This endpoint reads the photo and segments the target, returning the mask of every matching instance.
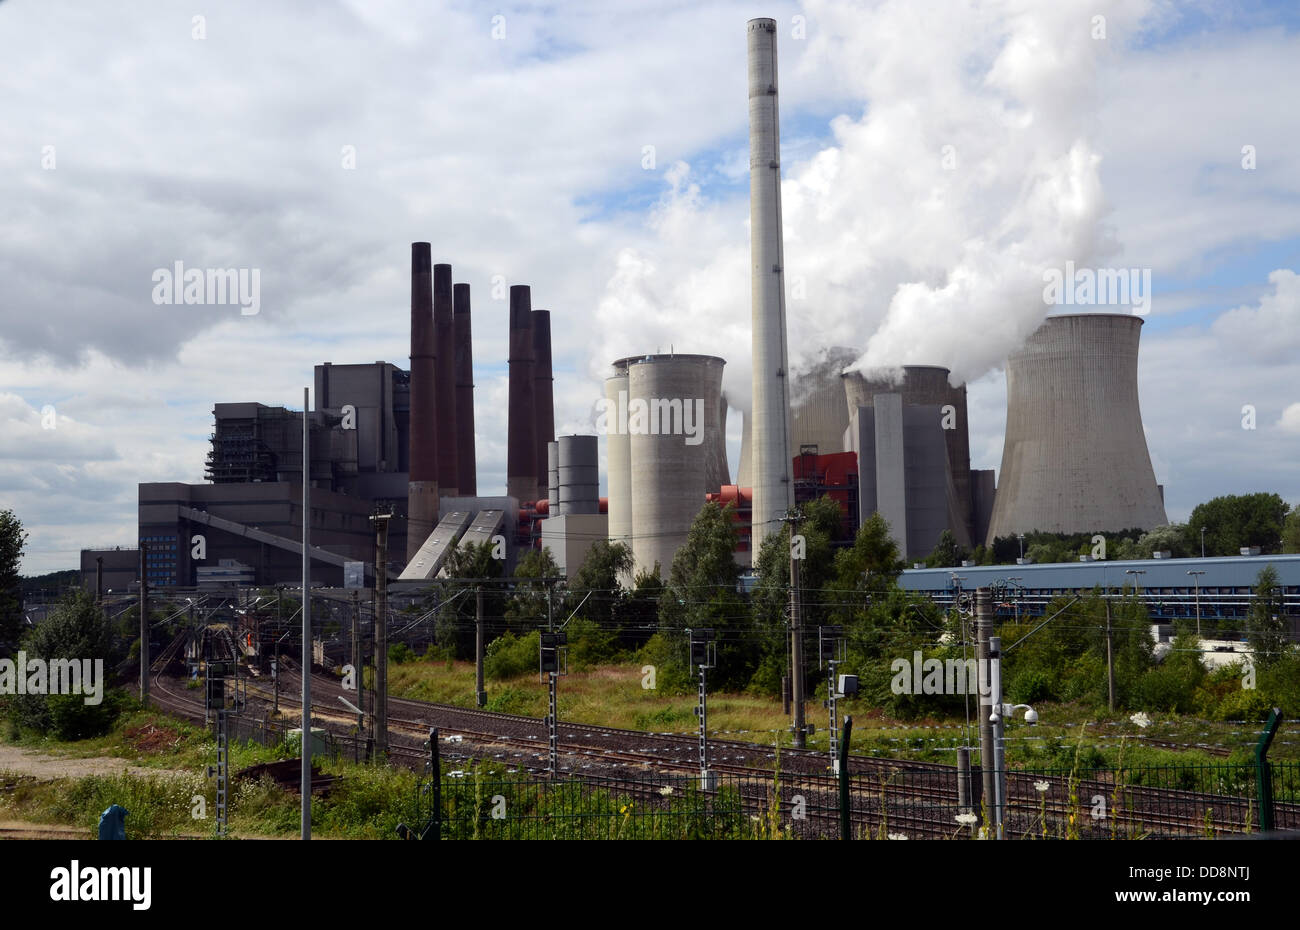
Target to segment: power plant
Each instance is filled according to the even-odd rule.
[[[1147,529],[1167,523],[1162,493],[1155,479],[1142,426],[1137,386],[1137,361],[1142,318],[1132,315],[1092,313],[1052,316],[1007,361],[1007,419],[999,486],[986,539],[1037,531],[1068,533],[1114,531],[1131,528]]]
[[[748,568],[762,543],[800,504],[828,495],[844,513],[841,545],[875,512],[884,516],[904,557],[925,558],[946,531],[962,549],[1034,530],[1071,533],[1154,527],[1167,521],[1141,427],[1136,378],[1140,317],[1111,314],[1051,316],[1007,361],[1008,415],[999,487],[991,470],[971,470],[966,386],[951,383],[948,368],[915,364],[866,372],[855,369],[860,350],[839,345],[814,350],[796,372],[790,368],[785,299],[775,19],[753,19],[746,26],[750,163],[752,380],[735,476],[727,460],[724,359],[713,354],[648,353],[615,360],[603,388],[608,496],[601,498],[597,435],[556,435],[551,312],[533,308],[529,285],[510,286],[507,326],[508,400],[504,495],[478,496],[470,284],[454,282],[451,264],[433,264],[430,242],[411,242],[410,372],[388,363],[316,366],[314,410],[295,411],[249,402],[216,404],[207,485],[140,484],[140,539],[150,542],[146,578],[152,584],[190,585],[197,579],[251,578],[260,585],[294,577],[301,556],[301,483],[312,486],[313,575],[330,584],[374,569],[369,513],[393,514],[389,552],[402,581],[424,582],[440,574],[457,542],[506,542],[508,572],[521,551],[548,547],[566,576],[579,569],[596,539],[628,546],[635,572],[668,572],[705,501],[733,505],[739,537],[735,560]],[[211,543],[212,556],[191,556],[183,543],[198,533]],[[301,434],[307,419],[311,469],[303,474]]]

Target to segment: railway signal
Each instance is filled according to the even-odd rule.
[[[698,701],[697,706],[700,779],[700,788],[709,789],[715,786],[716,779],[708,769],[707,740],[707,696],[706,677],[707,669],[716,666],[716,646],[714,629],[687,629],[690,664],[698,669]]]
[[[563,674],[567,674],[567,649],[562,648],[567,644],[567,634],[562,631],[541,631],[539,643],[539,661],[540,673],[548,682],[548,713],[546,719],[548,730],[548,764],[549,772],[554,776],[558,771],[558,677]]]
[[[828,669],[827,680],[828,697],[825,705],[829,711],[829,721],[828,738],[832,772],[838,774],[840,769],[839,739],[837,711],[837,700],[857,693],[858,680],[856,675],[837,676],[837,665],[845,659],[845,642],[842,625],[825,625],[819,627],[818,635],[819,645],[819,654],[822,665]]]

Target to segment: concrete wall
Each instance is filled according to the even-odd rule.
[[[569,514],[551,517],[541,521],[542,546],[549,549],[565,578],[572,578],[584,563],[593,544],[608,537],[608,515],[598,514]]]

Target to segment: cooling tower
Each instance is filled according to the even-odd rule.
[[[433,313],[431,246],[426,242],[412,242],[411,298],[411,352],[408,503],[407,561],[412,560],[434,528],[438,513],[438,466],[437,419],[436,355]]]
[[[849,410],[844,382],[840,374],[861,355],[860,351],[844,347],[832,347],[824,350],[810,366],[794,374],[791,380],[792,454],[797,454],[802,446],[816,445],[820,454],[843,452],[843,436],[849,424]]]
[[[710,489],[712,449],[716,447],[724,359],[698,355],[654,355],[632,360],[628,367],[628,424],[630,455],[632,518],[632,549],[636,571],[651,571],[657,562],[666,581],[677,551],[685,544],[690,527],[704,504]]]
[[[507,459],[507,495],[523,503],[538,500],[538,461],[531,298],[529,286],[516,285],[510,287],[509,346],[508,366],[509,370]]]
[[[598,438],[593,435],[571,435],[562,437],[554,444],[557,454],[558,515],[599,514]]]
[[[1137,361],[1142,318],[1120,314],[1075,314],[1050,317],[1007,362],[1007,421],[1001,470],[987,540],[1035,530],[1064,533],[1095,533],[1131,528],[1149,529],[1168,522],[1154,475],[1142,427],[1137,386]]]
[[[457,450],[458,462],[457,469],[458,489],[461,496],[477,496],[474,412],[470,284],[454,284],[454,320],[453,324],[455,347],[454,360],[455,370]]]
[[[436,353],[435,367],[438,474],[439,497],[459,496],[456,415],[456,375],[454,362],[455,350],[453,304],[452,265],[438,264],[433,267],[433,312]]]
[[[753,546],[756,554],[766,534],[781,530],[781,522],[793,504],[790,404],[788,394],[788,362],[780,190],[780,156],[775,19],[750,19],[747,28],[749,127],[750,137],[752,362],[753,366],[752,426]]]
[[[545,481],[547,472],[547,444],[555,440],[550,310],[537,310],[532,312],[533,353],[534,363],[534,406],[536,414],[537,472],[539,483],[539,498],[541,495],[541,482]]]
[[[887,372],[876,373],[848,372],[842,377],[848,410],[873,406],[872,397],[877,394],[901,394],[904,406],[936,406],[947,449],[949,468],[956,496],[954,506],[961,518],[966,537],[973,539],[973,526],[966,388],[949,386],[949,369],[936,366],[904,366],[901,380],[896,380]]]
[[[615,375],[605,380],[605,397],[606,401],[604,433],[606,437],[608,517],[608,537],[610,544],[621,543],[630,546],[632,533],[632,510],[630,438],[621,419],[620,409],[626,409],[628,390],[628,358],[614,363]]]

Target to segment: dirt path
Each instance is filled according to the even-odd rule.
[[[33,776],[41,780],[92,775],[106,775],[127,773],[138,776],[193,774],[182,771],[149,768],[133,765],[125,759],[110,757],[68,757],[51,755],[34,750],[6,744],[0,744],[0,772],[10,772],[16,774]]]

